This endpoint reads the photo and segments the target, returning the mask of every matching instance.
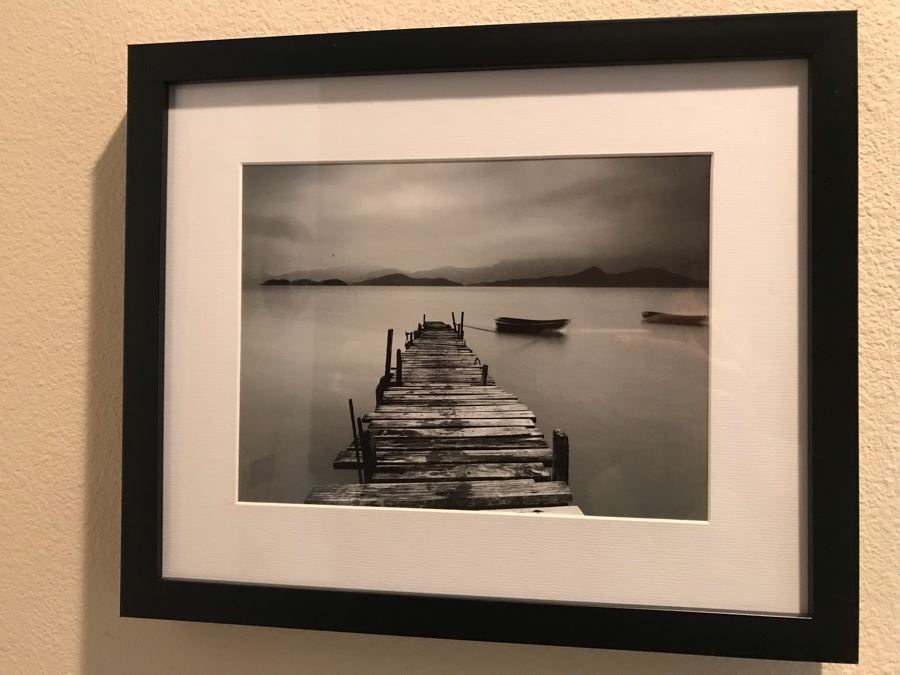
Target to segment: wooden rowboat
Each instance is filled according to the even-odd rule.
[[[708,320],[708,316],[704,315],[688,315],[674,314],[651,311],[642,311],[643,321],[651,323],[658,323],[696,326],[701,325]]]
[[[546,331],[556,331],[560,330],[570,323],[570,319],[559,319],[545,320],[525,319],[509,317],[497,317],[495,320],[496,327],[498,332],[510,332],[536,334]]]

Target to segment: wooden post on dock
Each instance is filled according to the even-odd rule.
[[[363,473],[367,483],[371,481],[372,476],[375,472],[376,464],[375,435],[370,431],[366,433],[363,457]]]
[[[391,374],[380,376],[375,392],[376,405],[381,405],[383,402],[385,390],[389,388],[392,384],[390,375]]]
[[[352,397],[349,401],[349,408],[353,440],[356,453],[356,459],[358,466],[358,479],[359,483],[363,483],[362,463],[362,451],[360,438],[357,427],[357,417],[356,419]]]
[[[356,424],[358,432],[359,442],[361,449],[361,456],[357,458],[358,469],[362,484],[363,483],[367,482],[363,469],[364,467],[364,459],[366,451],[367,440],[367,436],[363,429],[363,425],[361,417],[356,417]]]
[[[422,324],[424,326],[426,322],[426,314],[423,313]]]
[[[460,339],[464,339],[464,311],[461,312],[460,320],[458,326],[458,332]]]
[[[553,430],[553,450],[552,481],[559,481],[568,482],[569,476],[569,440],[567,434],[559,429]]]
[[[488,378],[488,365],[483,363],[481,370],[482,370],[481,375],[481,382],[482,386],[486,386]]]
[[[455,312],[451,312],[452,324],[454,330],[456,330],[457,326],[455,316]]]
[[[402,351],[398,348],[396,351],[396,386],[402,386],[403,381],[402,368]]]
[[[391,361],[391,354],[393,338],[393,329],[388,329],[387,336],[386,353],[384,375],[389,376],[390,375]]]

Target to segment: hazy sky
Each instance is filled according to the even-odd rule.
[[[395,268],[410,272],[445,266],[478,267],[510,259],[585,258],[611,272],[643,266],[662,266],[684,274],[705,275],[708,269],[710,160],[708,156],[683,156],[442,162],[245,166],[243,184],[243,267],[245,281],[297,270],[330,267]]]

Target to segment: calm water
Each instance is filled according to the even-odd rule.
[[[240,444],[240,499],[252,501],[301,502],[313,484],[355,481],[356,472],[332,470],[332,459],[352,438],[346,399],[353,398],[358,415],[374,409],[374,387],[383,370],[386,329],[394,328],[396,349],[425,312],[430,320],[450,320],[450,311],[465,310],[467,343],[489,367],[498,384],[516,395],[534,411],[547,438],[554,427],[564,429],[570,436],[570,481],[576,504],[589,515],[704,519],[707,511],[708,328],[642,324],[640,313],[643,309],[700,314],[708,314],[708,291],[695,289],[649,289],[338,287],[247,288],[243,291]],[[572,323],[562,337],[510,335],[486,331],[498,315],[538,318],[571,317]]]

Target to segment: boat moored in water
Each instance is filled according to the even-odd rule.
[[[708,315],[689,315],[675,314],[652,311],[642,311],[643,321],[650,323],[655,323],[696,326],[703,325],[708,319]]]
[[[547,320],[527,319],[508,317],[497,317],[495,320],[496,327],[498,332],[510,332],[536,334],[548,331],[558,331],[562,329],[570,323],[570,319],[553,319]]]

